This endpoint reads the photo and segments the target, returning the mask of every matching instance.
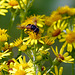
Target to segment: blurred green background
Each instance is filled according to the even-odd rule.
[[[30,15],[36,14],[37,15],[44,15],[42,14],[49,16],[50,15],[52,11],[56,10],[59,6],[63,6],[67,5],[71,7],[75,7],[75,0],[35,0],[32,6],[29,11]],[[11,31],[10,37],[11,36],[10,40],[11,38],[10,42],[12,42],[12,41],[20,36],[20,29],[19,31],[16,27],[17,24],[20,24],[20,20],[18,16],[17,16],[14,22],[14,24],[11,30]],[[0,14],[0,28],[2,28],[3,30],[3,28],[7,29],[10,24],[10,17],[11,15],[9,11],[6,15],[7,16],[1,16]],[[72,75],[72,67],[71,69],[72,65],[71,64],[67,64],[61,63],[63,64],[59,65],[64,67],[63,75]],[[54,48],[56,45],[60,48],[62,45],[63,44],[59,44],[58,41],[58,40],[56,40],[56,44],[54,44]],[[50,53],[54,60],[55,55],[54,57],[54,54],[52,52],[52,50]],[[15,53],[17,53],[17,51],[15,48]],[[48,62],[47,62],[46,64],[51,64]],[[47,66],[49,65],[45,65]],[[15,55],[14,56],[15,58]]]

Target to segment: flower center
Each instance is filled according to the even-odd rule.
[[[71,43],[75,42],[75,32],[70,32],[72,33],[68,33],[66,37],[66,41],[69,43]]]
[[[62,62],[60,61],[63,60],[64,60],[64,56],[59,54],[58,58],[57,56],[58,61]]]
[[[57,29],[52,32],[52,36],[54,37],[58,36],[61,32],[61,30],[59,28]]]
[[[15,0],[11,0],[8,4],[11,6],[17,6],[18,4],[19,3]]]
[[[35,35],[37,34],[32,32],[30,33],[29,34],[30,39],[40,39],[41,37],[41,35],[39,34]]]

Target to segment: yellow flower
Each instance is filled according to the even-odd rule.
[[[7,49],[11,50],[14,46],[14,43],[7,44],[9,43],[7,42],[5,42],[4,45],[5,46],[1,48],[1,50],[6,51]]]
[[[66,51],[63,55],[64,49],[64,47],[61,48],[59,53],[58,54],[58,49],[56,45],[56,49],[55,51],[52,46],[52,49],[52,50],[56,56],[56,58],[59,62],[63,61],[61,62],[70,63],[74,63],[71,61],[74,61],[74,57],[73,59],[72,56],[67,56],[70,54],[67,52]]]
[[[69,5],[68,7],[67,5],[63,7],[59,7],[57,10],[59,14],[63,14],[67,13],[70,8],[69,9]]]
[[[43,27],[44,23],[45,25],[44,20],[45,22],[44,16],[46,15],[36,15],[38,16],[33,15],[35,16],[30,16],[29,19],[28,17],[26,21],[25,19],[25,22],[21,24],[21,26],[25,26],[25,27],[29,24],[38,25],[36,26]]]
[[[7,33],[5,32],[8,31],[4,29],[0,29],[0,41],[2,42],[7,41],[8,37],[9,37]]]
[[[63,38],[58,41],[60,42],[64,42],[64,41],[66,42],[62,45],[65,46],[67,45],[67,50],[68,52],[72,52],[73,46],[75,49],[75,29],[74,27],[73,31],[71,31],[68,29],[66,29],[66,33],[68,34],[63,34],[62,36]]]
[[[45,44],[50,45],[54,44],[55,41],[51,38],[47,36],[45,36],[44,39]]]
[[[4,34],[0,35],[0,41],[2,42],[7,41],[8,34],[7,36],[7,34]]]
[[[21,51],[25,51],[27,48],[27,46],[25,44],[23,45],[18,49]]]
[[[55,72],[54,74],[51,70],[51,73],[54,75],[62,75],[63,67],[60,67],[59,72],[58,74],[58,70],[57,66],[54,66]]]
[[[24,55],[22,60],[22,56],[21,56],[18,58],[19,62],[13,58],[14,63],[13,70],[9,70],[10,74],[12,73],[14,75],[26,75],[24,74],[29,75],[34,75],[35,73],[33,65],[31,60],[27,63]]]
[[[14,75],[25,75],[26,74],[24,70],[17,70]]]
[[[42,48],[39,48],[38,52],[41,54],[45,54],[43,55],[47,54],[51,54],[47,51],[51,49],[49,48],[44,50],[44,46],[40,47]]]
[[[15,41],[14,42],[14,46],[18,47],[19,46],[21,45],[23,41],[21,37],[19,38]]]
[[[0,59],[4,58],[5,56],[9,56],[11,52],[7,52],[10,50],[6,50],[6,51],[2,53],[0,51]]]
[[[29,35],[30,36],[22,40],[27,42],[26,43],[26,45],[31,44],[31,45],[36,44],[39,42],[43,44],[45,43],[41,40],[41,37],[42,39],[41,34],[37,34],[36,36],[36,33],[30,32]],[[26,41],[26,40],[27,40],[28,41]]]
[[[4,6],[0,6],[0,15],[4,15],[5,16],[7,14],[4,14],[8,12],[9,11],[5,9],[2,7]]]
[[[52,12],[51,16],[47,17],[49,16],[45,17],[45,24],[49,26],[51,26],[53,23],[54,22],[59,20],[63,18],[62,17],[60,14],[59,15],[57,11],[53,11],[55,12]]]
[[[64,32],[63,31],[67,26],[68,23],[64,23],[66,22],[64,20],[61,24],[61,20],[58,20],[58,22],[55,22],[52,26],[48,28],[47,35],[48,35],[54,39],[58,38],[59,40],[61,37],[61,36]],[[57,23],[57,24],[56,25],[56,23]]]
[[[5,34],[7,31],[8,30],[2,29],[0,27],[0,35]]]
[[[5,1],[3,0],[1,1],[0,2],[0,15],[4,15],[5,16],[7,14],[4,14],[8,12],[8,10],[6,10],[4,5],[1,4]]]
[[[5,6],[6,8],[13,8],[13,9],[17,9],[17,8],[20,9],[20,5],[21,5],[22,8],[24,7],[24,4],[26,5],[27,4],[27,0],[22,0],[22,1],[20,1],[20,5],[19,4],[17,0],[3,0],[3,1],[1,5]],[[25,3],[23,4],[23,3]]]
[[[75,15],[75,8],[70,8],[68,11],[68,15],[73,16],[71,15]]]

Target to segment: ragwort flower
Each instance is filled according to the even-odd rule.
[[[25,40],[26,42],[26,45],[31,44],[31,45],[36,44],[39,42],[43,44],[45,43],[41,40],[41,37],[42,39],[41,34],[37,34],[36,36],[36,33],[30,32],[29,35],[29,37],[23,39],[24,42]],[[26,40],[27,40],[28,41],[26,41]]]
[[[54,42],[54,39],[47,36],[45,36],[43,40],[44,40],[45,44],[50,45],[54,44],[55,40]]]
[[[6,32],[8,30],[2,29],[0,29],[0,41],[2,42],[7,41],[9,36],[8,35]]]
[[[54,23],[52,22],[55,22],[62,19],[62,17],[57,11],[53,11],[55,12],[52,12],[51,16],[47,17],[49,16],[45,17],[45,24],[49,26],[50,26]]]
[[[57,66],[54,66],[55,73],[51,71],[52,74],[55,75],[62,75],[63,67],[60,67],[59,71],[58,73],[58,69]]]
[[[21,55],[18,59],[20,61],[18,62],[17,60],[13,59],[14,63],[14,65],[12,69],[14,70],[9,70],[9,73],[13,75],[35,75],[35,73],[33,65],[31,60],[27,63],[24,55],[22,60],[21,56],[22,57]]]
[[[66,42],[62,45],[65,46],[67,45],[67,50],[68,52],[72,52],[73,46],[75,49],[75,29],[74,27],[73,31],[72,31],[68,29],[66,29],[66,33],[68,34],[63,34],[62,36],[63,38],[58,41],[60,42],[64,42],[64,41]]]
[[[19,6],[19,4],[17,0],[4,0],[1,5],[5,6],[7,9],[10,8],[16,9],[20,9],[20,7],[21,4],[22,9],[24,7],[24,3],[26,5],[27,4],[27,0],[24,0],[20,1],[20,4]]]
[[[0,15],[4,15],[5,16],[7,14],[4,14],[8,12],[8,10],[6,10],[4,5],[2,5],[4,1],[5,0],[1,0],[3,1],[0,1]]]
[[[15,41],[14,42],[14,46],[18,47],[19,46],[23,43],[23,41],[21,37],[19,38]]]
[[[9,56],[11,52],[7,52],[10,50],[6,50],[6,51],[2,53],[0,51],[0,59],[4,58],[5,56]]]
[[[61,37],[61,36],[64,32],[63,31],[67,26],[68,23],[64,23],[66,22],[64,20],[61,24],[61,20],[58,20],[57,25],[56,22],[50,27],[48,29],[47,34],[54,39],[58,38],[59,40]]]
[[[52,46],[52,49],[52,50],[56,56],[56,58],[59,62],[72,63],[74,63],[71,61],[74,61],[74,57],[73,59],[72,56],[69,56],[69,53],[67,52],[66,51],[63,55],[64,49],[64,47],[61,48],[59,53],[58,54],[58,49],[56,45],[56,49],[55,51]]]
[[[34,16],[36,15],[32,16],[30,16],[30,17],[26,19],[28,20],[24,20],[26,21],[22,23],[21,26],[25,26],[25,27],[29,24],[37,25],[39,27],[43,27],[44,23],[45,25],[44,20],[45,22],[44,16],[46,15],[40,15]]]

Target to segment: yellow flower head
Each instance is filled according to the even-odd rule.
[[[50,45],[54,44],[55,41],[51,38],[50,38],[47,36],[45,36],[44,39],[45,44]]]
[[[5,16],[7,14],[4,14],[8,12],[9,11],[5,9],[2,7],[4,6],[0,6],[0,15],[4,15]]]
[[[19,46],[21,45],[23,41],[21,37],[19,38],[15,41],[14,42],[14,46],[18,47]]]
[[[71,61],[74,61],[74,57],[73,59],[72,56],[67,56],[70,54],[67,52],[66,51],[63,55],[64,49],[64,47],[61,48],[59,53],[58,54],[58,49],[56,45],[56,49],[55,51],[52,46],[52,49],[52,50],[56,56],[56,58],[59,62],[72,63],[74,63]]]
[[[65,5],[67,6],[59,7],[57,10],[59,14],[63,14],[67,13],[70,8],[68,7],[70,6]]]
[[[7,31],[8,30],[2,29],[0,27],[0,35],[5,34]]]
[[[54,11],[51,15],[52,16],[47,17],[49,16],[45,17],[45,24],[49,26],[51,26],[53,23],[54,22],[59,20],[63,18],[62,17],[59,13],[58,15],[58,12]]]
[[[30,32],[29,35],[30,36],[22,40],[27,42],[26,43],[26,45],[31,44],[31,45],[36,44],[39,42],[43,44],[45,43],[41,40],[41,34],[37,34],[36,36],[36,33]],[[27,40],[28,41],[26,41],[26,40]]]
[[[61,20],[58,20],[58,22],[56,22],[50,27],[49,28],[47,32],[47,34],[51,36],[52,38],[56,39],[56,38],[60,39],[62,34],[65,33],[63,31],[67,26],[68,23],[67,22],[66,24],[64,20],[61,24]],[[56,23],[57,23],[57,24],[56,25]]]
[[[2,42],[7,41],[9,36],[8,35],[6,32],[8,30],[2,29],[0,29],[0,41]]]
[[[71,31],[68,29],[66,29],[66,33],[68,34],[63,34],[62,36],[63,38],[58,41],[60,42],[64,42],[64,41],[66,42],[62,45],[65,46],[67,45],[67,50],[68,52],[72,52],[73,46],[75,49],[75,29],[74,27],[73,31]]]
[[[0,59],[4,58],[5,56],[9,56],[11,52],[7,52],[10,50],[6,50],[6,51],[2,53],[0,51]]]
[[[4,0],[3,0],[1,1],[0,2],[0,15],[4,15],[5,16],[7,14],[4,14],[8,12],[9,11],[5,9],[5,5],[1,5],[4,3]]]
[[[40,47],[42,48],[39,48],[38,52],[43,55],[44,53],[44,55],[49,54],[51,53],[47,50],[50,50],[50,48],[44,50],[44,46]]]
[[[75,8],[70,8],[68,11],[68,15],[72,16],[75,15]]]
[[[6,51],[7,49],[11,50],[14,46],[14,43],[7,44],[9,43],[7,42],[5,42],[4,45],[5,46],[1,48],[1,50]]]
[[[53,71],[50,72],[54,75],[62,75],[63,67],[60,67],[59,72],[58,74],[58,70],[57,66],[54,66],[55,73],[51,72]]]
[[[36,15],[38,16],[33,15],[35,16],[30,16],[29,19],[28,17],[26,21],[25,19],[25,22],[21,24],[21,26],[25,26],[25,27],[29,24],[38,25],[36,26],[43,27],[45,19],[44,18],[45,15]]]
[[[21,4],[22,9],[24,7],[24,3],[26,5],[27,4],[27,0],[24,0],[20,1],[20,4],[19,6],[19,4],[17,0],[4,0],[0,3],[3,3],[0,5],[6,6],[4,7],[9,8],[18,9],[16,8],[20,9],[20,7]]]
[[[12,73],[14,75],[23,75],[27,74],[30,75],[34,75],[35,73],[33,65],[31,60],[27,63],[24,55],[22,60],[22,56],[21,56],[18,58],[19,62],[13,58],[14,63],[13,70],[8,71],[10,72],[10,75]]]

